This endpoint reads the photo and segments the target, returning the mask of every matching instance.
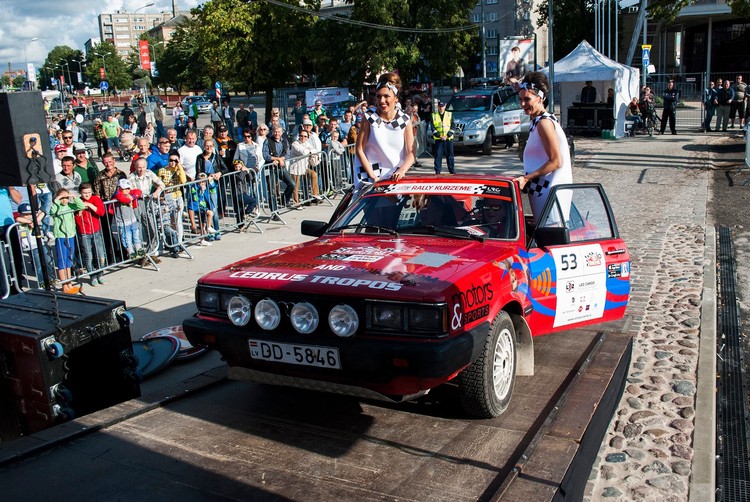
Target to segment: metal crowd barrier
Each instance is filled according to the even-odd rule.
[[[326,151],[289,159],[285,168],[266,163],[256,170],[249,183],[242,183],[240,170],[224,174],[217,179],[192,181],[184,184],[167,187],[156,196],[149,195],[139,200],[134,210],[136,221],[127,221],[115,200],[105,201],[105,215],[101,217],[99,231],[83,235],[78,228],[70,250],[74,258],[70,278],[63,278],[59,273],[55,252],[55,240],[43,234],[41,250],[29,226],[14,223],[0,238],[0,298],[5,298],[13,291],[44,287],[41,260],[45,260],[51,285],[62,285],[70,282],[99,278],[104,271],[118,269],[134,265],[159,267],[153,258],[164,253],[192,258],[188,250],[189,245],[205,245],[215,243],[225,232],[256,230],[263,234],[262,224],[285,224],[282,215],[296,208],[287,206],[284,194],[291,177],[297,193],[297,208],[321,202],[333,206],[332,199],[346,191],[352,184],[352,170],[355,146],[349,145],[342,154]],[[310,169],[298,177],[286,175],[296,162]]]

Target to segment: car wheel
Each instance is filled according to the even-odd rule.
[[[482,418],[491,418],[499,416],[507,409],[510,401],[515,381],[516,369],[516,345],[515,331],[511,320],[506,312],[500,312],[493,322],[481,353],[473,363],[461,372],[458,378],[459,392],[462,405],[465,411],[471,415]]]
[[[491,155],[492,151],[493,143],[493,129],[490,128],[487,132],[486,136],[481,148],[482,154],[487,155]]]

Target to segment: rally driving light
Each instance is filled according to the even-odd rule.
[[[335,334],[340,337],[348,337],[355,334],[359,325],[359,320],[356,312],[350,305],[337,305],[331,309],[328,318],[329,326],[333,332]]]
[[[255,319],[258,325],[263,329],[269,331],[275,329],[279,325],[281,318],[281,312],[277,303],[270,299],[263,299],[256,304],[254,312]]]
[[[308,334],[313,332],[317,327],[319,323],[319,314],[313,305],[307,302],[301,302],[296,304],[295,304],[290,313],[291,322],[296,331],[302,334]]]
[[[252,309],[251,302],[246,297],[239,295],[241,296],[235,296],[230,299],[227,306],[227,315],[232,323],[237,326],[246,326],[250,319],[252,314]]]

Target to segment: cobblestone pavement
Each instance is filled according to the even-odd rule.
[[[600,140],[579,140],[574,178],[577,182],[598,181],[604,185],[615,211],[620,231],[631,252],[632,290],[627,315],[631,316],[634,341],[631,365],[625,391],[605,437],[587,489],[587,500],[687,500],[694,452],[696,372],[699,347],[706,219],[710,180],[709,153],[691,148],[695,142],[716,141],[720,138],[677,136],[639,137],[604,143]]]

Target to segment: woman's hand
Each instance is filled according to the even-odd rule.
[[[406,174],[406,170],[401,167],[394,172],[392,178],[394,181],[398,181],[402,179],[405,175]]]
[[[520,189],[523,189],[528,182],[530,180],[524,175],[517,177],[514,181],[518,183]]]

